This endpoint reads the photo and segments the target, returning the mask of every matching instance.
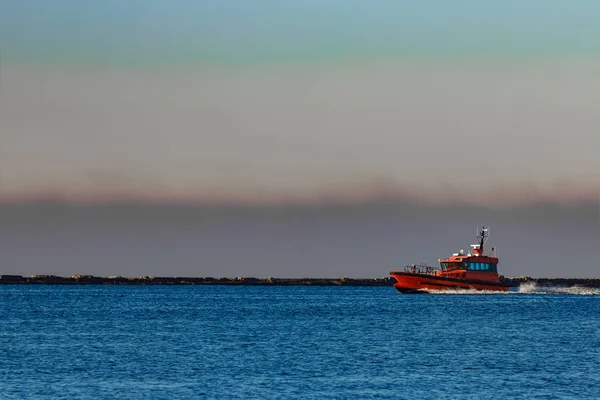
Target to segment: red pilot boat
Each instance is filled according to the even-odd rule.
[[[403,271],[394,270],[389,273],[398,281],[393,285],[400,293],[426,293],[437,290],[462,289],[470,289],[492,291],[509,291],[509,285],[500,281],[497,268],[498,260],[494,247],[488,254],[484,254],[484,245],[489,237],[489,228],[482,227],[477,229],[478,233],[477,244],[471,245],[472,253],[464,254],[463,250],[446,259],[440,259],[440,268],[434,268],[425,264],[406,265]]]

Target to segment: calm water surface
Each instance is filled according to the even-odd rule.
[[[81,399],[118,398],[136,399],[221,398],[509,398],[600,398],[600,297],[589,291],[568,294],[551,292],[492,295],[400,295],[391,287],[362,288],[340,287],[214,287],[22,286],[0,285],[0,399],[76,398]]]

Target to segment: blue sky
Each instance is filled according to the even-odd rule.
[[[173,1],[145,0],[120,1],[58,0],[54,1],[6,0],[0,4],[0,44],[7,59],[115,63],[178,63],[185,62],[234,63],[337,58],[363,59],[373,57],[463,57],[471,55],[493,56],[498,54],[508,56],[555,55],[559,56],[599,54],[600,49],[600,3],[593,1],[513,1],[491,2],[467,1],[407,1],[385,2],[308,0],[304,1],[199,1],[185,0]]]

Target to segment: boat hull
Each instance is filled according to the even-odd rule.
[[[492,291],[509,291],[509,285],[499,282],[495,282],[479,280],[471,280],[451,278],[426,274],[413,273],[407,272],[394,271],[390,274],[398,281],[393,286],[401,293],[408,294],[427,293],[433,290],[469,289],[473,290]]]

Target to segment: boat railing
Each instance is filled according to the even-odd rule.
[[[433,267],[427,264],[410,264],[404,266],[404,271],[407,272],[411,273],[420,274],[435,275],[439,270],[439,268]]]

